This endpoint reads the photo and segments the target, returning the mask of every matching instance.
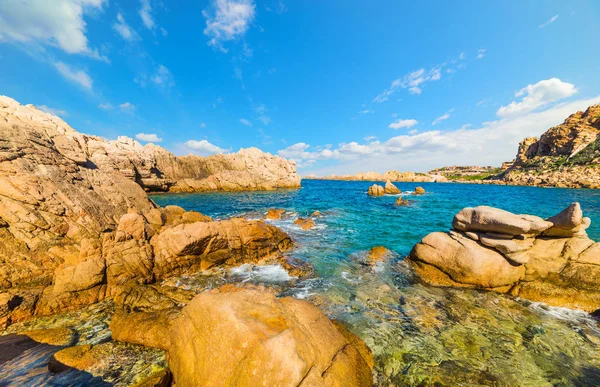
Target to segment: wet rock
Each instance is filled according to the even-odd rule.
[[[413,194],[420,195],[425,194],[425,189],[419,186],[420,187],[416,187],[413,193]]]
[[[51,328],[47,329],[32,330],[21,332],[18,334],[26,336],[39,343],[47,344],[57,346],[68,346],[73,344],[76,340],[76,335],[75,331],[69,328]]]
[[[517,215],[489,207],[464,208],[454,218],[453,227],[463,232],[452,231],[448,234],[431,233],[415,246],[407,260],[422,279],[429,284],[437,286],[472,287],[510,293],[514,295],[555,305],[592,311],[600,308],[600,263],[597,245],[586,236],[574,231],[589,225],[583,217],[578,204],[574,203],[555,217],[550,218],[553,222],[529,215]]]
[[[394,194],[399,194],[402,192],[389,180],[387,180],[385,185],[384,190],[385,194],[389,194],[396,195]]]
[[[303,230],[309,230],[315,227],[315,225],[314,221],[310,218],[297,218],[294,222],[294,224],[298,226]]]
[[[275,220],[280,220],[285,213],[285,210],[283,209],[269,209],[266,215],[266,219]]]
[[[372,265],[374,265],[380,262],[384,262],[385,261],[391,256],[391,252],[386,248],[383,246],[375,246],[370,249],[367,258],[367,264]]]
[[[409,202],[407,199],[403,199],[401,195],[397,200],[396,199],[395,205],[400,206],[406,206],[410,203]]]
[[[288,257],[283,257],[277,260],[277,261],[288,273],[291,276],[303,279],[313,277],[315,273],[315,269],[313,265],[309,262],[298,258]]]
[[[312,212],[310,216],[312,218],[318,218],[323,216],[321,212],[317,210],[313,212]]]
[[[371,196],[383,196],[385,193],[384,189],[382,186],[375,184],[371,186],[370,186],[368,190],[368,195]]]

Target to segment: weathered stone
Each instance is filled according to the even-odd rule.
[[[537,235],[552,226],[551,222],[546,222],[541,218],[528,215],[518,215],[502,210],[486,206],[480,206],[473,208],[465,208],[455,215],[452,225],[456,229],[462,231],[473,231],[492,232],[511,235],[530,234]]]
[[[368,254],[367,257],[367,264],[372,265],[374,265],[378,263],[378,262],[382,262],[386,260],[391,256],[391,252],[386,248],[383,246],[375,246],[370,249]]]
[[[419,186],[420,187],[416,187],[413,193],[413,194],[418,195],[426,194],[425,193],[425,189]]]
[[[171,344],[169,349],[170,367],[178,386],[294,385],[329,386],[337,385],[372,386],[371,368],[356,345],[349,341],[319,309],[304,301],[288,298],[277,299],[273,294],[252,290],[239,290],[235,292],[206,292],[197,296],[172,323],[170,329]]]
[[[375,184],[371,186],[370,186],[368,190],[368,195],[371,196],[383,196],[385,193],[384,188],[379,185]]]
[[[389,194],[396,195],[394,194],[399,194],[402,192],[389,180],[387,180],[385,185],[384,190],[385,194]]]
[[[280,220],[285,213],[285,210],[283,209],[269,209],[266,215],[266,219],[275,220]]]
[[[21,332],[20,331],[19,335],[24,335],[39,343],[47,344],[57,346],[68,346],[73,344],[76,340],[76,336],[75,331],[69,328],[50,328],[48,329],[33,330]]]

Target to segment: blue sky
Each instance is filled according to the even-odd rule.
[[[560,123],[568,114],[600,101],[600,52],[594,44],[600,34],[599,1],[429,1],[423,2],[393,1],[369,2],[358,1],[226,0],[175,2],[152,0],[5,0],[0,3],[0,93],[58,114],[77,130],[111,139],[123,135],[157,143],[177,154],[228,152],[252,146],[296,160],[302,174],[354,173],[360,171],[391,169],[421,171],[452,164],[496,164],[513,158],[521,138],[541,134],[547,127]]]

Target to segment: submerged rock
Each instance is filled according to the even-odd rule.
[[[395,205],[400,206],[405,206],[409,204],[409,201],[407,199],[403,199],[403,197],[401,196],[399,196],[395,203]]]
[[[272,292],[256,289],[244,289],[227,286],[217,290],[203,292],[197,296],[175,316],[166,321],[159,319],[153,320],[157,326],[152,331],[161,330],[168,332],[169,339],[159,340],[150,335],[120,336],[120,340],[146,340],[145,345],[168,347],[170,368],[178,386],[294,385],[329,386],[337,385],[358,386],[372,386],[370,351],[359,338],[333,324],[319,309],[307,302],[291,298],[276,298]],[[124,313],[117,315],[118,325],[131,327],[129,333],[148,312]]]
[[[294,224],[298,226],[302,229],[305,230],[309,230],[315,227],[315,225],[314,221],[310,218],[297,218],[294,222]]]
[[[379,262],[383,262],[387,260],[391,255],[391,253],[388,249],[383,246],[375,246],[370,249],[367,258],[367,264],[371,265],[375,265]]]
[[[406,260],[426,283],[437,286],[469,287],[492,290],[554,305],[580,309],[590,312],[600,308],[600,274],[599,243],[595,243],[588,238],[584,230],[590,224],[582,216],[579,204],[574,202],[569,208],[545,221],[532,215],[518,215],[486,206],[462,209],[455,217],[453,223],[454,230],[447,233],[436,232],[428,235],[414,247]]]
[[[371,196],[383,196],[385,193],[384,189],[382,186],[375,184],[371,185],[368,190],[368,195]]]
[[[278,220],[282,218],[282,217],[285,213],[285,210],[283,209],[275,209],[271,208],[273,209],[269,209],[266,215],[266,219],[274,220]]]

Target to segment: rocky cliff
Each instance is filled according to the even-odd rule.
[[[130,141],[107,142],[99,138],[78,133],[57,117],[42,112],[31,106],[23,106],[8,98],[1,97],[0,105],[0,325],[39,314],[47,314],[95,302],[112,296],[128,279],[146,283],[187,270],[201,270],[220,265],[234,265],[243,262],[254,262],[291,247],[291,239],[278,229],[260,222],[237,219],[215,222],[196,212],[189,212],[177,207],[158,208],[148,197],[139,183],[146,171],[153,171],[156,154],[173,155]],[[228,164],[238,167],[254,159],[253,155],[268,157],[258,151],[250,150],[240,158],[222,156],[204,164],[216,171],[218,165]],[[221,171],[226,176],[237,176],[233,171]]]
[[[579,111],[571,115],[561,124],[549,129],[539,138],[526,138],[520,144],[514,165],[496,179],[510,184],[567,187],[579,187],[596,188],[600,186],[600,104],[591,106],[584,112]]]
[[[182,192],[208,191],[269,190],[280,188],[295,188],[300,186],[300,179],[294,162],[263,152],[256,148],[243,149],[236,153],[228,154],[220,154],[204,157],[194,155],[178,157],[164,149],[153,144],[142,146],[139,142],[124,136],[112,141],[107,141],[99,137],[78,133],[58,117],[38,110],[32,105],[23,106],[11,98],[0,96],[0,115],[2,128],[9,126],[11,122],[17,122],[21,126],[33,127],[42,124],[52,127],[63,136],[57,140],[65,142],[55,144],[59,149],[77,163],[108,172],[115,172],[138,184],[147,191]]]

